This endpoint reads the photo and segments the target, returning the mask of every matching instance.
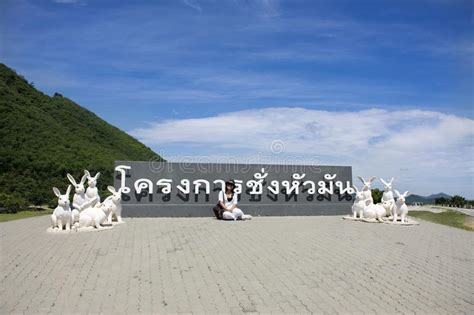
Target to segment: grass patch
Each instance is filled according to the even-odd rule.
[[[429,211],[410,211],[409,214],[410,216],[432,222],[470,231],[474,231],[474,218],[460,212],[450,210],[438,213],[434,213]]]
[[[16,213],[0,213],[0,222],[4,222],[21,219],[32,217],[45,215],[52,214],[53,210],[52,209],[50,210],[42,210],[38,211],[38,210],[34,211],[28,210],[24,211],[20,211]]]

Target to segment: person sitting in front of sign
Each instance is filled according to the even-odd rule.
[[[225,183],[226,191],[222,190],[219,194],[219,204],[222,210],[223,210],[222,215],[222,220],[243,220],[250,219],[253,217],[250,215],[245,215],[241,209],[237,208],[238,197],[236,193],[234,192],[235,188],[235,183],[233,180],[229,180]]]

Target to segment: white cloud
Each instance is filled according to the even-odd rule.
[[[69,4],[82,3],[82,1],[78,0],[53,0],[54,2],[64,4]]]
[[[193,157],[200,161],[219,162],[231,160],[237,162],[290,163],[319,162],[324,165],[352,165],[354,175],[375,175],[389,178],[394,175],[402,189],[409,190],[422,194],[427,194],[443,191],[449,193],[460,193],[471,198],[473,170],[474,136],[474,120],[438,112],[419,110],[390,111],[378,109],[342,112],[317,110],[302,108],[264,108],[232,112],[204,118],[171,120],[153,123],[146,127],[134,130],[129,133],[145,143],[162,151],[170,148],[175,154],[171,157],[164,153],[165,157],[172,160],[189,159]],[[278,153],[271,152],[271,146],[276,139],[284,144],[284,152]]]
[[[58,4],[61,5],[67,5],[82,6],[86,6],[87,4],[88,3],[84,0],[52,0],[53,2]]]
[[[257,6],[261,16],[267,18],[272,18],[277,17],[280,15],[279,10],[279,5],[278,1],[274,0],[257,0],[255,2]]]
[[[202,12],[202,8],[201,7],[198,3],[197,1],[193,0],[184,0],[183,3],[187,6],[191,7],[191,8],[200,12]]]

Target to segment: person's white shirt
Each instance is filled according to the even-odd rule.
[[[224,211],[223,214],[223,219],[226,220],[234,220],[241,219],[245,220],[252,219],[252,217],[253,216],[244,214],[242,210],[236,207],[231,211],[233,212],[228,211]],[[229,208],[234,205],[237,205],[238,201],[238,195],[234,192],[231,200],[228,199],[224,191],[222,190],[219,194],[219,200],[223,202],[226,208]]]
[[[224,191],[222,189],[219,194],[219,200],[223,202],[226,208],[230,208],[230,207],[235,204],[236,206],[238,202],[238,197],[236,193],[234,191],[232,199],[229,201]]]

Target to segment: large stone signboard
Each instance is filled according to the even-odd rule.
[[[115,161],[115,189],[122,189],[123,217],[192,217],[213,216],[212,208],[217,203],[218,193],[222,190],[227,179],[233,179],[236,183],[235,191],[239,197],[238,207],[248,214],[255,216],[314,215],[337,215],[350,213],[353,190],[352,185],[352,170],[350,166],[279,165],[265,164],[227,164],[205,163],[174,163],[150,161]]]

